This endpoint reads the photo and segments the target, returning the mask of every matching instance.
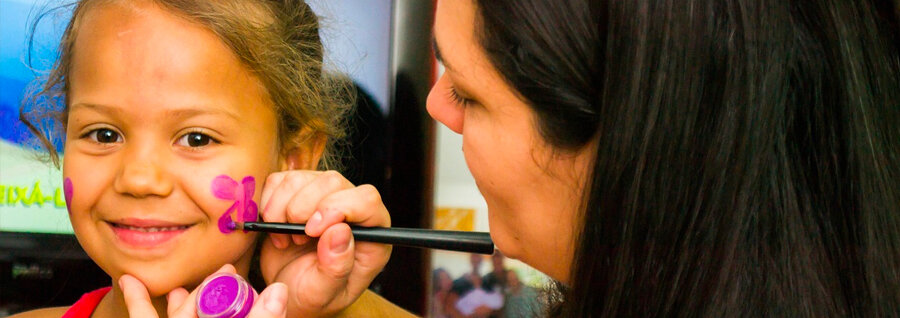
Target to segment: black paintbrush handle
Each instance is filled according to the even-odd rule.
[[[494,250],[494,245],[488,232],[451,231],[407,228],[392,228],[362,227],[350,226],[355,240],[404,246],[448,250],[484,254],[492,254]],[[243,230],[287,234],[299,234],[304,235],[305,224],[279,223],[247,222],[243,224]]]

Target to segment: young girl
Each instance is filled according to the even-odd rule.
[[[298,218],[295,212],[288,221],[310,223],[310,235],[320,239],[316,242],[294,237],[294,246],[285,237],[264,241],[261,266],[266,282],[283,281],[289,288],[277,284],[263,292],[251,314],[261,316],[285,315],[285,301],[290,315],[332,314],[356,301],[387,260],[391,247],[375,244],[354,244],[346,221],[372,226],[391,225],[381,200],[356,200],[341,207],[338,200],[375,192],[366,187],[356,188],[338,174],[284,170],[327,168],[330,154],[327,144],[341,133],[337,125],[345,106],[322,71],[322,52],[316,16],[303,1],[83,1],[78,2],[61,42],[59,60],[39,96],[63,97],[64,105],[37,105],[39,112],[54,111],[64,135],[63,177],[69,215],[78,241],[90,257],[112,277],[112,286],[89,294],[72,308],[52,308],[27,313],[34,316],[109,317],[194,314],[193,304],[184,288],[193,289],[218,268],[247,276],[257,245],[257,234],[231,230],[229,223],[256,220],[262,211],[266,220],[285,220],[286,211],[311,211]],[[48,138],[54,135],[32,126],[56,163],[59,159]],[[355,219],[354,215],[366,215],[366,220]],[[267,177],[266,195],[261,191]]]

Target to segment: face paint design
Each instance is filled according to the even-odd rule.
[[[255,178],[251,176],[244,177],[240,185],[237,181],[226,175],[220,175],[213,180],[212,185],[212,192],[215,197],[222,199],[235,201],[233,205],[219,218],[218,225],[221,232],[226,234],[231,232],[236,228],[235,219],[244,222],[252,222],[257,220],[258,216],[258,208],[257,203],[252,200],[255,192]],[[232,218],[232,214],[235,214],[235,218]]]
[[[71,207],[70,209],[71,202],[73,195],[73,186],[70,178],[65,178],[64,180],[63,187],[63,191],[66,204],[66,208],[69,214],[71,214]]]

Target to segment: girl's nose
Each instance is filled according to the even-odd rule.
[[[173,186],[173,182],[162,165],[161,159],[159,154],[144,153],[137,153],[132,156],[124,156],[122,167],[116,178],[114,184],[114,189],[119,193],[139,198],[150,196],[158,196],[163,197],[167,196],[172,192]]]
[[[426,104],[426,108],[431,117],[440,122],[456,133],[460,134],[462,133],[465,110],[462,105],[458,105],[449,97],[450,87],[449,79],[446,75],[442,75],[437,82],[432,88],[427,98]]]

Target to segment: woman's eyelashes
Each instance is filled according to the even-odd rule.
[[[473,103],[473,100],[472,100],[461,95],[455,87],[451,85],[449,88],[449,98],[456,104],[460,106],[468,106]]]

